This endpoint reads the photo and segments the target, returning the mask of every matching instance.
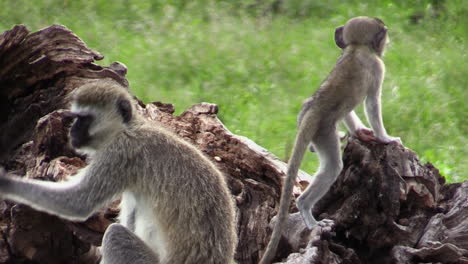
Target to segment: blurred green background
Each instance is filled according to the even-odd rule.
[[[417,152],[422,160],[433,163],[451,183],[468,179],[467,137],[468,131],[467,83],[468,69],[467,43],[468,29],[468,0],[367,1],[313,0],[209,0],[192,1],[172,0],[135,1],[15,0],[0,0],[0,32],[9,29],[15,24],[24,24],[34,31],[53,24],[63,24],[72,30],[92,48],[105,55],[102,66],[118,60],[129,67],[128,77],[133,92],[146,102],[157,101],[174,103],[178,114],[194,103],[205,101],[218,104],[220,109],[219,117],[232,132],[252,139],[286,161],[289,157],[296,131],[296,116],[304,100],[314,92],[333,67],[340,53],[333,40],[334,30],[352,17],[362,15],[379,17],[388,25],[391,42],[384,58],[387,70],[383,93],[383,113],[385,125],[390,135],[401,137],[404,144]],[[316,155],[308,153],[301,168],[312,174],[318,166]]]

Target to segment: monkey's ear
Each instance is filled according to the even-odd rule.
[[[131,119],[132,117],[132,110],[131,103],[126,99],[122,99],[124,98],[117,100],[117,108],[119,112],[123,119],[124,123],[128,123]]]
[[[382,30],[377,33],[372,41],[371,45],[374,50],[380,53],[382,50],[385,44],[386,43],[384,43],[387,32],[387,30],[388,29],[384,28]]]
[[[342,26],[337,28],[336,27],[335,34],[335,42],[338,47],[342,49],[346,48],[346,45],[343,38],[343,32],[344,26]]]

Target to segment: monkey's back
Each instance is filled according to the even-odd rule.
[[[159,226],[153,230],[155,237],[145,232],[148,240],[154,239],[157,241],[146,241],[150,244],[155,243],[156,248],[164,244],[167,250],[164,254],[168,263],[228,263],[232,261],[237,241],[235,225],[235,216],[234,204],[224,177],[214,164],[197,149],[170,132],[153,126],[144,125],[132,131],[128,136],[128,140],[137,142],[138,150],[134,150],[132,160],[135,167],[135,172],[144,167],[142,175],[137,176],[133,186],[138,190],[137,197],[146,197],[146,203],[150,208]]]
[[[303,105],[299,118],[302,118],[303,114],[310,110],[316,113],[314,116],[319,119],[323,118],[332,122],[337,122],[358,105],[362,103],[368,92],[369,86],[381,81],[384,69],[381,60],[365,47],[362,46],[358,47],[349,47],[339,59],[335,67],[313,95]]]

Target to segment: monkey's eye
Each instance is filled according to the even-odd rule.
[[[79,130],[80,131],[88,131],[90,127],[92,122],[93,122],[94,118],[92,115],[88,114],[76,114],[75,118],[76,118],[74,123],[72,127],[72,132]]]
[[[76,114],[76,119],[70,130],[71,141],[72,147],[73,145],[76,149],[77,148],[88,145],[91,139],[89,132],[92,123],[94,119],[93,115],[87,114]]]
[[[94,119],[92,115],[88,114],[76,114],[75,119],[76,117],[76,122],[80,122],[83,125],[89,125]]]

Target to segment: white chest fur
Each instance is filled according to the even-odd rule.
[[[127,191],[123,193],[121,203],[121,210],[119,218],[121,224],[129,228],[134,227],[134,233],[146,243],[151,248],[158,253],[160,259],[164,259],[167,255],[167,245],[164,231],[158,223],[157,217],[154,215],[152,206],[140,195]],[[134,212],[134,223],[131,223],[131,217]]]

